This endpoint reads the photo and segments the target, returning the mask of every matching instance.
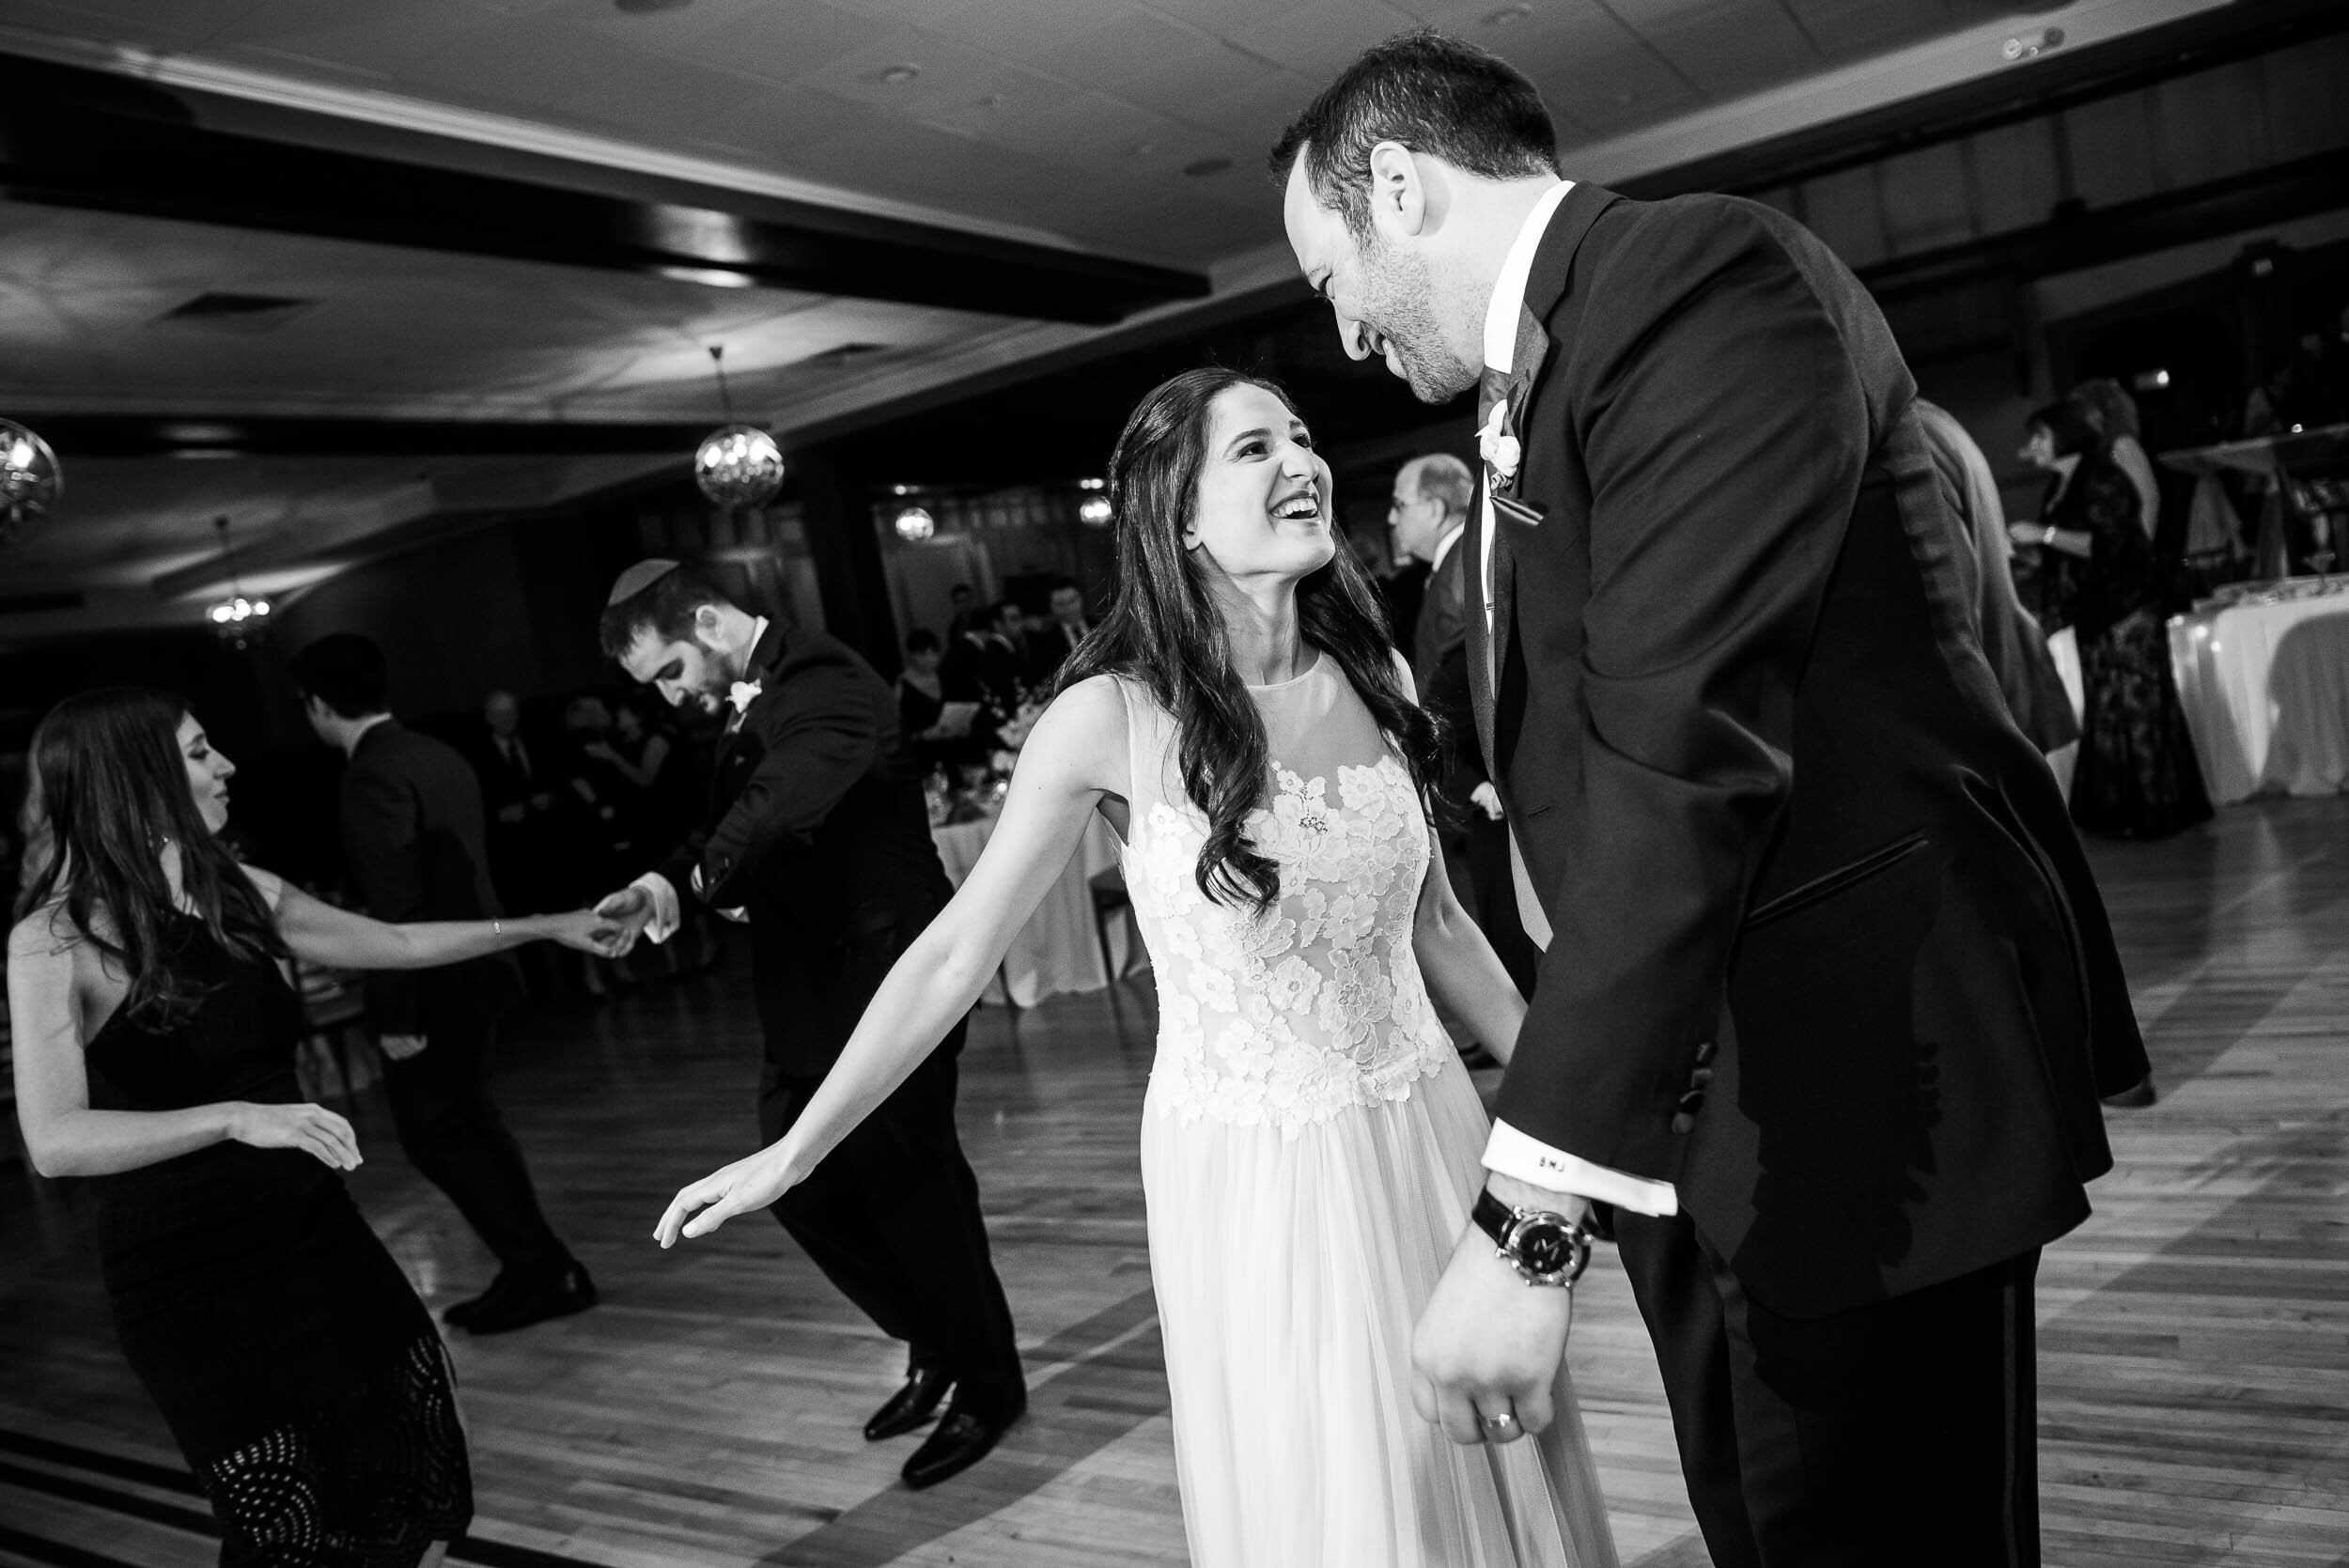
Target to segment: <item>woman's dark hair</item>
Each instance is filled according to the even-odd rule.
[[[176,840],[180,849],[182,899],[221,945],[240,960],[286,952],[265,903],[243,870],[206,827],[194,800],[176,733],[188,709],[177,696],[149,688],[107,688],[67,698],[42,718],[31,739],[29,763],[47,838],[47,861],[18,900],[19,919],[60,898],[70,925],[122,969],[130,982],[121,1011],[136,1026],[163,1030],[185,1018],[201,996],[173,972],[163,924],[176,908],[158,852],[164,838]]]
[[[2141,434],[2139,413],[2135,400],[2113,378],[2096,378],[2082,382],[2071,390],[2066,400],[2082,407],[2104,438],[2113,442],[2124,436],[2140,440]]]
[[[1245,819],[1267,801],[1270,753],[1262,718],[1230,659],[1226,628],[1210,587],[1211,565],[1183,546],[1182,535],[1192,520],[1213,403],[1223,392],[1242,384],[1261,387],[1296,411],[1277,383],[1237,371],[1209,366],[1178,374],[1145,396],[1130,415],[1111,457],[1109,480],[1120,570],[1108,611],[1063,665],[1055,691],[1096,675],[1112,673],[1143,687],[1176,721],[1178,765],[1186,795],[1209,819],[1194,875],[1204,894],[1221,903],[1268,908],[1279,896],[1279,868],[1244,835]],[[1330,563],[1300,581],[1296,593],[1303,641],[1335,660],[1425,797],[1437,773],[1440,736],[1435,721],[1405,696],[1380,601],[1352,551],[1339,543]]]
[[[2102,438],[2089,413],[2077,403],[2065,399],[2036,410],[2028,417],[2027,426],[2044,427],[2050,433],[2055,456],[2061,457],[2092,453],[2101,445]]]
[[[1314,100],[1275,143],[1268,163],[1274,181],[1285,183],[1301,150],[1310,190],[1324,207],[1338,210],[1357,239],[1369,234],[1370,152],[1389,140],[1477,176],[1497,180],[1557,175],[1556,129],[1537,89],[1526,77],[1496,55],[1426,27],[1391,38],[1365,52]]]
[[[630,597],[606,606],[599,620],[599,644],[606,657],[622,659],[643,632],[649,631],[661,642],[690,642],[693,636],[695,613],[704,605],[733,606],[734,600],[703,572],[691,566],[679,566],[662,574]]]

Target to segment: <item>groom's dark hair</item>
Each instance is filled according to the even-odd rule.
[[[734,606],[733,599],[708,576],[691,566],[677,566],[626,597],[607,604],[599,620],[599,644],[606,657],[619,660],[645,631],[649,630],[661,643],[692,641],[696,612],[704,605]]]
[[[1368,50],[1326,88],[1282,134],[1269,154],[1272,179],[1284,184],[1301,151],[1310,188],[1322,206],[1340,211],[1357,238],[1369,233],[1370,153],[1382,141],[1392,141],[1485,179],[1510,179],[1558,174],[1556,132],[1538,91],[1526,77],[1494,54],[1427,27],[1391,38]]]
[[[352,633],[331,633],[305,645],[292,658],[287,672],[303,696],[319,698],[331,711],[345,719],[362,718],[387,711],[388,674],[386,660],[379,645],[364,636]]]

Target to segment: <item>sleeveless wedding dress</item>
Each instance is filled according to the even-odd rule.
[[[1617,1560],[1576,1402],[1562,1368],[1551,1430],[1504,1447],[1459,1447],[1415,1413],[1410,1396],[1412,1328],[1466,1225],[1487,1126],[1468,1076],[1434,1015],[1411,946],[1415,909],[1431,854],[1429,831],[1410,779],[1335,660],[1324,654],[1299,677],[1252,690],[1271,742],[1273,796],[1246,826],[1252,843],[1280,865],[1280,903],[1265,914],[1207,900],[1194,877],[1206,822],[1181,788],[1173,720],[1142,688],[1124,681],[1133,783],[1124,866],[1133,908],[1155,964],[1161,1021],[1141,1137],[1149,1242],[1170,1385],[1175,1452],[1190,1549],[1200,1568],[1613,1568]]]

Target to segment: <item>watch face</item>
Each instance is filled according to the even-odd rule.
[[[1517,1260],[1523,1268],[1536,1275],[1553,1275],[1568,1270],[1574,1264],[1576,1252],[1574,1234],[1564,1225],[1547,1219],[1537,1219],[1518,1226],[1513,1239],[1513,1251]]]

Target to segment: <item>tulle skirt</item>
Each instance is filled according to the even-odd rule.
[[[1479,1184],[1486,1125],[1465,1070],[1454,1060],[1404,1100],[1354,1110],[1285,1137],[1280,1127],[1160,1115],[1154,1088],[1141,1146],[1152,1264],[1169,1376],[1177,1467],[1192,1563],[1206,1568],[1614,1568],[1617,1560],[1572,1387],[1561,1369],[1554,1425],[1538,1438],[1499,1447],[1459,1447],[1416,1414],[1410,1397],[1412,1327],[1458,1240]]]

